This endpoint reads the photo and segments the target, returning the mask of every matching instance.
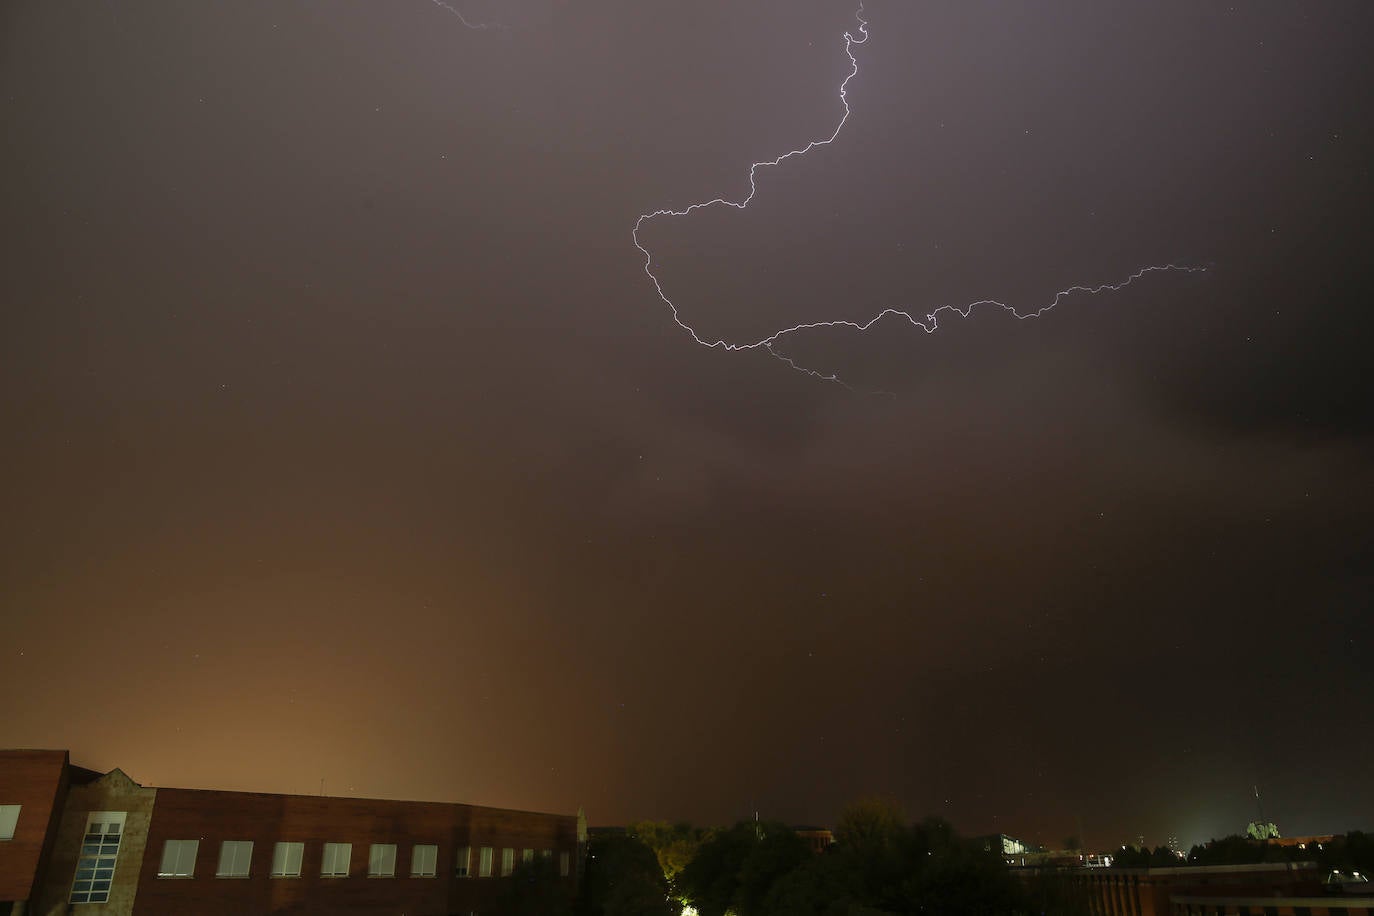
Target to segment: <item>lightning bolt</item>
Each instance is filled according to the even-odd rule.
[[[452,14],[466,27],[473,30],[488,30],[505,28],[500,23],[489,23],[475,22],[469,19],[458,9],[440,0],[430,0],[436,6]]]
[[[772,159],[750,163],[749,172],[749,192],[742,200],[733,200],[722,197],[691,204],[681,209],[660,209],[639,215],[631,232],[634,245],[644,257],[643,269],[663,304],[667,306],[674,322],[698,344],[709,349],[732,351],[764,350],[799,372],[854,390],[836,375],[800,365],[777,350],[775,346],[788,336],[806,331],[843,328],[863,333],[888,318],[901,319],[932,334],[939,326],[939,314],[952,312],[965,319],[978,307],[995,306],[1022,320],[1037,317],[1051,310],[1067,297],[1077,294],[1093,295],[1121,290],[1151,273],[1162,272],[1204,272],[1206,268],[1167,264],[1143,267],[1119,282],[1094,285],[1073,285],[1058,291],[1048,303],[1035,310],[1024,312],[997,299],[981,299],[962,306],[943,305],[919,317],[906,309],[886,308],[864,321],[841,319],[815,321],[784,327],[756,340],[739,342],[705,337],[683,319],[678,306],[665,292],[662,282],[655,272],[652,254],[640,239],[640,233],[646,224],[663,217],[683,218],[699,210],[723,206],[745,210],[757,195],[757,174],[762,169],[773,168],[794,157],[799,157],[836,141],[850,117],[851,111],[847,95],[850,83],[858,74],[858,60],[854,48],[869,41],[868,20],[864,18],[864,6],[861,1],[855,13],[858,37],[851,31],[844,32],[845,52],[850,64],[849,71],[840,84],[838,94],[844,111],[831,134],[784,153]]]

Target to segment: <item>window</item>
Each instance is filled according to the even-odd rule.
[[[188,878],[193,876],[195,861],[197,855],[199,840],[165,840],[161,864],[157,874],[158,878]]]
[[[351,858],[351,843],[325,843],[321,871],[321,877],[348,877]]]
[[[512,875],[514,868],[514,853],[516,851],[512,848],[502,848],[501,873],[502,877]]]
[[[470,860],[471,852],[470,847],[465,846],[457,848],[455,859],[455,877],[470,877]]]
[[[534,860],[535,850],[527,848],[522,851],[522,864],[532,864]]]
[[[541,852],[541,856],[543,860],[548,861],[552,860],[553,853],[553,849],[543,849]]]
[[[570,872],[570,853],[566,851],[562,851],[559,857],[559,874],[563,877],[568,877]]]
[[[70,903],[107,903],[126,816],[126,812],[91,812],[88,816],[86,829],[77,865],[70,899]]]
[[[250,872],[250,863],[253,846],[253,841],[222,841],[219,862],[215,877],[248,877]]]
[[[299,877],[301,874],[304,842],[277,842],[274,847],[271,877]]]
[[[395,844],[372,844],[370,848],[368,877],[394,877],[395,873],[396,852],[397,848]]]
[[[493,851],[492,847],[485,846],[480,847],[479,858],[479,877],[492,877]]]
[[[436,873],[437,851],[437,845],[415,844],[412,849],[411,872],[411,877],[434,877]]]
[[[18,818],[22,805],[0,805],[0,840],[13,840]]]

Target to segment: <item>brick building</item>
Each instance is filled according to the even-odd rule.
[[[1139,868],[1016,868],[1023,878],[1047,878],[1067,882],[1095,916],[1374,916],[1374,897],[1330,893],[1315,862]]]
[[[199,916],[337,913],[443,916],[489,913],[518,866],[538,869],[573,895],[585,845],[585,818],[456,804],[142,787],[118,769],[102,774],[72,766],[65,751],[0,751],[0,916],[73,913],[130,916],[195,913]]]

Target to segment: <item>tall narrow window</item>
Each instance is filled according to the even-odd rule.
[[[455,877],[469,877],[470,873],[470,867],[471,849],[467,846],[457,848],[455,856]]]
[[[21,805],[0,805],[0,840],[13,840]]]
[[[436,873],[437,851],[437,845],[417,844],[412,847],[411,872],[411,877],[434,877]]]
[[[559,874],[563,877],[568,877],[570,873],[570,853],[566,851],[562,851],[559,855]]]
[[[157,873],[158,878],[188,878],[193,876],[195,861],[198,851],[199,840],[169,840],[165,840],[161,864]]]
[[[223,841],[221,845],[220,856],[216,873],[216,877],[248,877],[250,872],[250,864],[253,846],[253,841]]]
[[[304,842],[277,842],[274,847],[272,868],[270,873],[272,877],[301,877]]]
[[[493,848],[488,846],[481,846],[479,853],[479,877],[492,877],[493,861]]]
[[[397,848],[395,844],[372,844],[370,848],[368,877],[394,877],[395,871],[396,852]]]
[[[501,876],[508,876],[512,874],[514,869],[514,854],[515,850],[512,848],[503,848],[501,860]]]
[[[522,864],[532,864],[534,861],[535,851],[531,848],[525,848],[522,853]]]
[[[351,860],[351,843],[325,843],[323,853],[321,872],[322,877],[348,877]]]
[[[93,812],[88,815],[87,824],[78,860],[70,899],[70,903],[103,903],[108,901],[126,816],[126,812]]]

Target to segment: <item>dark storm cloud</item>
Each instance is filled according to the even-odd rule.
[[[881,791],[975,831],[998,828],[1052,843],[1082,826],[1090,841],[1211,835],[1244,827],[1253,782],[1290,833],[1366,826],[1368,739],[1344,727],[1369,707],[1370,403],[1364,378],[1371,153],[1366,4],[875,4],[841,140],[763,177],[752,208],[654,225],[651,245],[672,294],[710,335],[741,337],[800,321],[999,298],[1029,312],[1069,285],[1117,282],[1147,263],[1206,264],[1206,275],[1158,275],[1113,295],[1071,298],[1033,322],[982,309],[931,334],[899,324],[789,338],[786,355],[852,380],[859,394],[807,378],[768,356],[698,348],[657,303],[629,237],[636,213],[747,191],[747,165],[834,129],[850,7],[780,2],[487,4],[510,28],[471,32],[434,4],[8,5],[0,16],[5,267],[0,331],[5,687],[49,683],[45,696],[0,715],[11,744],[71,746],[78,763],[122,767],[146,782],[312,792],[322,775],[338,790],[587,811],[599,823],[649,816],[721,821],[756,805],[780,819],[828,822],[851,797]],[[123,671],[108,699],[133,717],[88,705],[85,675]]]

